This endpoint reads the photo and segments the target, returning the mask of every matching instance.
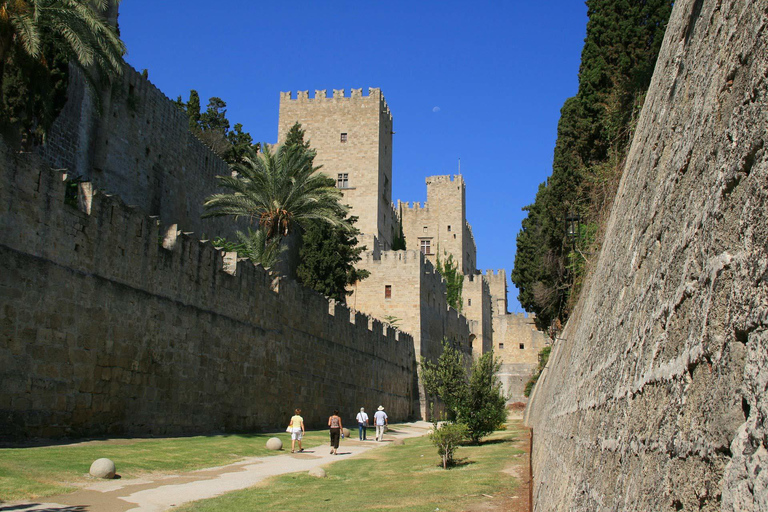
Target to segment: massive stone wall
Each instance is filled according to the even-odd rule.
[[[216,176],[230,174],[228,165],[188,130],[188,117],[165,95],[132,67],[125,65],[122,77],[118,78],[110,89],[101,93],[101,113],[97,111],[91,92],[86,88],[81,72],[71,67],[67,104],[51,128],[40,154],[54,167],[91,182],[98,188],[120,196],[127,203],[159,217],[167,226],[178,224],[188,231],[211,237],[219,235],[232,236],[234,229],[231,219],[200,219],[205,198],[218,190]]]
[[[527,415],[534,428],[533,462],[535,511],[682,510],[768,511],[768,185],[768,0],[685,0],[675,3],[653,79],[632,144],[593,278],[553,351],[548,369],[539,381]]]
[[[535,317],[531,315],[509,313],[502,315],[493,315],[494,353],[502,362],[498,376],[505,394],[508,398],[508,402],[524,402],[528,400],[524,393],[525,386],[538,365],[540,351],[549,344],[550,338],[543,332],[538,330],[535,324]]]
[[[464,277],[462,288],[462,312],[470,321],[474,322],[472,332],[474,336],[472,346],[473,357],[477,358],[493,349],[493,341],[494,333],[492,321],[493,316],[491,296],[488,281],[481,274],[469,274]]]
[[[469,357],[472,351],[472,335],[470,322],[462,315],[447,305],[445,281],[420,251],[408,250],[404,251],[384,251],[380,253],[368,252],[363,254],[359,267],[370,271],[370,276],[351,287],[352,293],[346,301],[351,307],[380,319],[388,319],[413,336],[416,360],[423,358],[434,361],[442,352],[442,344],[445,339],[451,341]],[[413,394],[418,401],[415,406],[423,419],[429,419],[429,409],[423,387],[418,385],[418,393]]]
[[[392,207],[392,147],[393,119],[381,90],[377,88],[368,88],[368,96],[363,96],[362,89],[352,89],[349,97],[345,96],[345,89],[333,90],[333,97],[327,97],[326,90],[316,91],[314,97],[310,99],[308,91],[298,91],[295,99],[290,91],[281,93],[279,110],[278,143],[282,143],[291,127],[298,121],[305,131],[305,138],[317,152],[314,164],[322,166],[321,171],[336,180],[342,190],[344,202],[352,207],[352,215],[359,217],[356,226],[364,235],[360,240],[371,250],[375,249],[372,242],[375,236],[386,250],[391,247],[394,231],[394,211]]]
[[[0,141],[0,434],[4,436],[47,436],[109,434],[147,435],[282,428],[296,406],[302,408],[308,427],[324,428],[328,413],[337,407],[351,418],[360,406],[384,405],[393,421],[413,417],[415,358],[412,338],[369,317],[328,301],[323,296],[285,280],[273,283],[262,269],[233,258],[190,236],[163,238],[157,218],[149,217],[115,197],[100,193],[88,194],[90,187],[82,184],[79,196],[65,204],[67,187],[60,172],[50,170],[33,155],[12,154]]]

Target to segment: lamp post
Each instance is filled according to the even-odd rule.
[[[566,236],[568,240],[574,247],[579,234],[580,215],[570,212],[566,215]]]

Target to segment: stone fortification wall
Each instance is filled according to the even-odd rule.
[[[380,319],[391,321],[413,337],[415,355],[418,361],[422,357],[433,361],[441,354],[443,339],[452,341],[467,354],[471,355],[471,323],[462,315],[447,305],[445,281],[420,251],[408,250],[404,251],[383,251],[379,254],[368,252],[363,254],[359,267],[370,271],[369,277],[353,286],[347,302],[351,307]],[[428,406],[423,388],[414,381],[415,397],[419,399],[416,405],[422,418],[428,419]]]
[[[189,131],[187,116],[166,96],[132,67],[125,65],[123,74],[102,97],[102,113],[98,113],[81,73],[71,67],[68,102],[50,130],[40,154],[53,166],[92,183],[98,188],[120,196],[127,204],[134,205],[151,215],[159,216],[165,225],[178,224],[188,231],[213,237],[218,235],[233,236],[234,226],[230,219],[200,219],[205,198],[218,190],[216,176],[230,174],[227,164]]]
[[[305,138],[317,152],[314,164],[322,166],[321,171],[337,181],[344,197],[344,202],[352,207],[352,214],[358,217],[357,227],[366,235],[376,237],[386,250],[391,247],[394,232],[395,220],[392,208],[392,144],[393,122],[392,115],[380,89],[369,87],[367,96],[362,95],[362,89],[352,89],[349,97],[345,96],[345,89],[333,90],[333,97],[327,97],[326,90],[316,90],[314,98],[310,98],[308,91],[298,91],[295,99],[290,92],[281,92],[280,99],[278,133],[278,143],[282,143],[291,127],[298,121],[305,131]]]
[[[477,358],[493,349],[492,302],[488,282],[479,274],[471,274],[464,277],[462,293],[462,312],[472,323],[472,332],[473,336],[472,345],[473,357]]]
[[[428,241],[429,246],[428,259],[434,263],[437,257],[445,258],[445,254],[452,254],[463,274],[474,274],[476,267],[476,248],[473,235],[466,218],[465,184],[462,175],[452,176],[431,176],[426,178],[427,192],[427,202],[423,205],[416,201],[412,207],[408,202],[398,201],[398,210],[403,227],[407,248],[415,250],[421,250],[423,242]]]
[[[524,394],[524,387],[538,365],[539,352],[550,343],[549,337],[543,332],[536,328],[534,315],[509,313],[494,316],[494,353],[501,361],[502,365],[498,374],[505,394],[508,398],[508,402],[524,402],[528,400]]]
[[[392,420],[405,420],[413,416],[415,360],[412,338],[360,313],[356,313],[288,280],[274,284],[262,269],[185,235],[163,239],[157,220],[104,193],[86,194],[91,187],[81,185],[81,209],[65,203],[67,186],[60,173],[47,169],[36,156],[12,154],[0,143],[0,393],[0,436],[47,436],[109,434],[154,435],[283,428],[295,407],[302,408],[308,427],[324,428],[328,413],[337,407],[351,418],[361,405],[371,408],[382,402]]]
[[[496,271],[489,269],[483,275],[485,280],[488,282],[493,304],[493,312],[495,316],[502,316],[507,314],[508,305],[507,298],[507,281],[505,269],[500,269]]]
[[[548,368],[537,384],[527,416],[534,428],[533,466],[535,511],[678,510],[768,511],[768,170],[768,0],[676,1],[651,85],[636,130],[593,277],[553,351]]]

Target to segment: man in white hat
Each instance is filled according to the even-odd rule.
[[[388,425],[388,417],[384,410],[384,406],[380,405],[377,411],[374,415],[374,423],[376,427],[376,441],[383,441],[383,435],[386,425]]]
[[[359,440],[366,440],[366,432],[369,420],[369,418],[363,407],[361,407],[359,412],[356,417],[358,423],[359,429]]]

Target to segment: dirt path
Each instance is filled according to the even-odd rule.
[[[532,506],[531,497],[532,481],[530,461],[531,453],[531,433],[530,429],[520,426],[520,438],[514,446],[521,449],[525,452],[507,467],[503,471],[516,478],[521,483],[511,495],[504,495],[488,496],[485,501],[473,505],[465,510],[465,512],[532,512]]]
[[[139,479],[105,481],[91,485],[73,493],[46,498],[46,503],[6,503],[0,506],[0,511],[29,512],[116,512],[139,511],[155,512],[164,511],[185,503],[213,497],[229,492],[250,487],[267,478],[287,473],[302,472],[355,456],[373,449],[388,445],[397,438],[402,439],[424,435],[431,426],[429,422],[416,422],[397,426],[397,430],[388,432],[384,442],[347,440],[340,446],[338,456],[331,455],[326,444],[305,449],[303,453],[248,458],[236,463],[216,468],[210,468],[181,474]]]

